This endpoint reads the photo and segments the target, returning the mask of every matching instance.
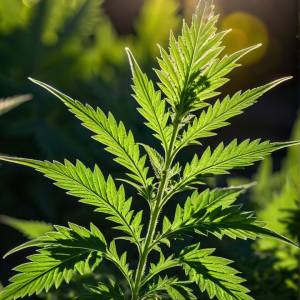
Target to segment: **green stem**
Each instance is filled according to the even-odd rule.
[[[135,280],[135,284],[132,296],[132,300],[137,300],[140,287],[141,281],[145,268],[148,255],[152,248],[152,244],[153,238],[155,231],[158,217],[163,206],[161,203],[163,199],[163,195],[167,181],[168,172],[171,165],[176,154],[176,151],[174,151],[174,146],[178,133],[181,122],[181,118],[177,118],[175,115],[174,126],[173,131],[169,146],[166,152],[165,162],[165,166],[156,201],[153,211],[151,211],[151,217],[147,235],[145,243],[143,248],[138,267]],[[183,92],[180,99],[180,106],[185,98],[187,88],[189,81],[190,76],[190,72],[187,73],[184,87]],[[192,57],[190,64],[190,70],[195,56],[195,50]],[[197,42],[198,40],[200,31],[200,27],[197,36]]]
[[[135,279],[134,289],[132,295],[132,300],[138,300],[138,294],[140,289],[142,277],[144,273],[149,252],[152,250],[152,245],[153,239],[155,232],[159,215],[161,211],[161,203],[167,182],[168,176],[168,172],[172,163],[173,159],[173,155],[172,154],[174,149],[174,145],[178,134],[180,122],[179,120],[175,122],[172,136],[170,142],[169,146],[166,152],[165,165],[161,182],[159,187],[158,192],[153,210],[151,210],[151,216],[148,231],[145,242],[144,247],[142,247],[141,255]]]

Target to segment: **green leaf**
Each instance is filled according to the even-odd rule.
[[[163,280],[159,275],[152,283],[147,285],[146,289],[144,289],[141,293],[141,299],[146,299],[152,297],[155,299],[157,297],[162,298],[160,297],[165,295],[161,292],[165,290],[172,299],[189,300],[193,300],[197,298],[190,292],[193,291],[185,286],[185,285],[191,283],[189,282],[179,282],[177,278],[169,278],[166,276]]]
[[[231,261],[220,257],[210,256],[210,254],[214,252],[214,249],[205,249],[199,250],[200,244],[198,244],[186,248],[180,253],[179,259],[183,266],[187,275],[189,276],[190,281],[195,282],[198,284],[202,292],[206,290],[211,300],[215,296],[220,300],[249,300],[253,298],[246,294],[250,291],[239,284],[244,281],[242,278],[234,275],[238,273],[235,269],[227,266]]]
[[[161,70],[156,70],[161,82],[159,85],[161,89],[167,97],[166,99],[172,107],[174,112],[180,120],[193,111],[208,106],[203,101],[220,94],[214,91],[228,81],[224,76],[237,66],[236,61],[241,57],[250,51],[260,46],[258,45],[235,53],[229,57],[225,56],[221,61],[217,58],[223,49],[220,45],[223,38],[229,31],[225,31],[217,34],[215,24],[218,20],[218,16],[214,16],[214,8],[212,0],[200,1],[193,19],[190,29],[184,20],[183,24],[182,35],[176,40],[172,33],[170,39],[170,54],[161,48],[161,54],[162,60],[159,60]]]
[[[167,231],[168,231],[168,230],[171,226],[171,222],[169,220],[166,216],[164,216],[163,223],[163,233]]]
[[[130,210],[132,198],[125,200],[125,193],[123,185],[117,190],[113,180],[110,176],[106,182],[102,173],[97,165],[96,165],[93,173],[89,168],[86,168],[79,160],[75,166],[65,159],[65,165],[55,161],[53,164],[47,161],[43,162],[39,161],[20,158],[6,157],[0,157],[1,160],[12,162],[29,166],[34,168],[38,171],[44,173],[46,177],[56,181],[56,185],[64,189],[68,190],[68,194],[81,198],[80,202],[92,205],[97,207],[96,211],[111,215],[108,219],[121,225],[115,228],[126,232],[131,238],[131,242],[135,243],[139,246],[141,228],[137,226],[138,227],[131,226],[132,217],[134,212]]]
[[[225,122],[229,119],[234,116],[238,115],[242,113],[244,109],[254,104],[259,97],[260,97],[266,92],[277,85],[291,78],[292,77],[287,77],[282,79],[278,80],[264,86],[247,91],[242,94],[239,92],[237,93],[231,98],[228,96],[220,103],[219,99],[214,105],[209,107],[206,112],[203,110],[199,118],[200,119],[195,118],[192,124],[185,130],[180,138],[176,142],[176,153],[181,149],[186,146],[200,143],[195,139],[207,137],[215,135],[216,134],[210,131],[229,125],[231,123]]]
[[[53,230],[53,226],[52,224],[41,221],[32,221],[18,219],[14,218],[4,215],[0,215],[0,222],[12,227],[13,228],[19,231],[25,236],[29,239],[35,239]]]
[[[299,208],[299,194],[297,189],[299,185],[300,174],[298,174],[298,181],[292,182],[290,174],[292,174],[291,169],[281,169],[280,173],[272,174],[272,167],[270,173],[265,179],[265,185],[263,190],[255,188],[251,195],[253,200],[262,208],[259,209],[257,214],[259,218],[267,222],[269,227],[275,231],[291,239],[297,243],[299,232],[297,225],[298,224]],[[259,240],[255,243],[261,251],[276,251],[283,247],[275,240],[269,240],[267,241]],[[291,248],[287,250],[291,253],[297,253],[296,249]],[[298,157],[294,157],[297,159],[293,163],[298,164]],[[287,252],[286,256],[290,256]],[[282,257],[280,260],[284,260]]]
[[[193,194],[186,202],[184,210],[178,205],[175,215],[174,221],[171,227],[159,237],[157,239],[158,243],[161,239],[170,238],[179,238],[184,235],[194,232],[201,234],[206,235],[210,232],[220,239],[225,235],[234,239],[238,238],[245,239],[251,239],[255,240],[258,237],[266,237],[279,240],[294,246],[299,248],[299,246],[287,238],[273,231],[266,228],[267,222],[257,221],[252,212],[246,212],[240,211],[241,205],[230,206],[235,202],[237,197],[247,188],[251,186],[251,184],[247,186],[235,187],[221,189],[217,189],[210,192],[209,188],[200,194],[196,190]]]
[[[124,300],[125,298],[121,289],[120,286],[110,279],[108,284],[107,284],[100,282],[97,287],[86,285],[84,286],[88,289],[90,293],[86,294],[83,294],[77,297],[78,299],[83,300],[96,300],[100,299],[105,300]]]
[[[145,149],[147,152],[150,159],[150,161],[154,171],[157,178],[160,180],[164,165],[164,160],[162,156],[154,149],[146,145],[142,144],[141,144]]]
[[[223,85],[229,81],[229,79],[223,77],[233,70],[233,69],[241,65],[235,62],[251,51],[261,46],[261,44],[259,44],[239,51],[229,56],[225,55],[221,60],[219,59],[214,60],[202,73],[197,83],[198,86],[200,86],[197,91],[199,99],[203,101],[211,98],[220,94],[219,92],[215,92],[215,90]],[[199,105],[191,110],[195,110],[201,108],[202,103],[200,101]],[[223,33],[223,37],[224,36],[228,31]]]
[[[212,9],[212,1],[200,3],[194,16],[192,25],[190,30],[185,22],[183,24],[182,36],[176,41],[172,33],[170,39],[170,55],[168,55],[166,51],[161,48],[161,54],[162,58],[159,62],[161,69],[156,71],[161,81],[160,87],[167,97],[166,99],[171,105],[174,111],[180,115],[184,115],[187,109],[183,109],[184,106],[191,106],[193,102],[197,102],[194,91],[194,80],[200,75],[200,71],[208,61],[201,60],[202,55],[199,55],[204,45],[215,32],[214,24],[217,20],[217,18],[212,18],[213,14]],[[218,48],[216,52],[220,50],[218,41],[216,41],[215,47]]]
[[[172,194],[184,188],[188,187],[188,185],[202,182],[201,179],[205,176],[224,174],[228,174],[228,170],[237,169],[251,165],[256,161],[262,160],[264,156],[268,155],[272,152],[279,149],[299,144],[300,141],[280,143],[269,143],[268,141],[260,143],[259,139],[250,143],[250,141],[246,140],[239,145],[237,145],[237,140],[235,140],[225,148],[222,142],[212,154],[209,146],[199,160],[196,154],[191,164],[187,164],[184,170],[182,180],[176,185],[171,193]]]
[[[53,88],[39,81],[30,78],[32,81],[48,90],[64,102],[69,107],[71,112],[75,114],[77,118],[83,121],[83,125],[97,134],[93,138],[98,141],[107,146],[106,150],[111,153],[117,156],[116,161],[130,170],[134,174],[126,174],[138,182],[143,186],[146,186],[152,182],[153,178],[147,178],[147,174],[148,168],[144,168],[145,162],[145,157],[140,158],[139,146],[135,142],[131,130],[128,135],[122,122],[120,122],[118,127],[116,120],[110,112],[107,118],[100,108],[97,108],[97,111],[93,110],[89,105],[84,106],[83,104],[76,100],[76,101],[65,95]]]
[[[57,231],[48,233],[44,236],[24,244],[9,252],[7,255],[16,251],[32,246],[37,246],[42,249],[37,250],[40,253],[28,257],[31,262],[19,266],[14,270],[21,272],[10,279],[11,283],[0,296],[0,300],[6,300],[15,299],[36,293],[40,293],[44,288],[47,292],[54,284],[57,289],[64,279],[68,284],[75,271],[78,271],[81,275],[92,260],[94,268],[94,257],[98,257],[98,264],[102,259],[102,257],[106,257],[106,242],[101,232],[92,223],[90,231],[75,224],[69,223],[70,228],[55,226]]]
[[[133,81],[135,85],[133,89],[135,93],[134,97],[141,106],[138,110],[145,118],[149,122],[145,124],[154,131],[156,132],[155,137],[162,141],[163,146],[165,150],[168,148],[168,142],[172,133],[172,129],[170,126],[166,126],[169,118],[169,113],[165,113],[165,101],[161,100],[161,93],[155,90],[152,81],[149,81],[146,75],[142,73],[135,59],[132,54],[128,48],[126,48],[130,62],[133,76]]]
[[[0,115],[1,115],[22,104],[23,103],[28,101],[32,99],[34,97],[30,94],[25,95],[17,96],[16,96],[3,99],[0,99]]]
[[[166,283],[165,288],[169,296],[174,300],[189,300],[196,299],[196,298],[191,292],[192,290],[188,288],[181,284],[176,284],[177,283],[173,284],[167,284]]]
[[[169,256],[166,260],[163,254],[161,252],[160,257],[160,259],[157,265],[156,265],[152,263],[150,265],[150,269],[148,275],[143,278],[141,285],[142,286],[156,275],[161,272],[165,270],[173,267],[180,266],[180,265],[177,260],[173,260],[173,255]]]
[[[120,257],[118,255],[115,242],[114,239],[110,244],[109,250],[107,252],[107,257],[116,264],[119,269],[127,280],[131,288],[132,288],[134,284],[132,276],[133,272],[133,271],[129,269],[129,265],[126,261],[127,256],[127,252],[124,252],[120,259]]]

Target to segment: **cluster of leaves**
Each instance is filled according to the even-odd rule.
[[[134,21],[135,35],[119,36],[115,30],[112,22],[105,14],[100,0],[52,1],[54,0],[26,1],[13,0],[0,2],[0,35],[1,39],[0,52],[3,58],[0,73],[1,96],[30,93],[34,96],[34,100],[22,106],[22,109],[12,111],[0,117],[1,137],[1,154],[22,155],[39,159],[45,158],[49,160],[67,157],[74,162],[75,157],[90,165],[95,161],[102,161],[101,169],[106,175],[108,171],[117,178],[122,170],[117,164],[113,165],[109,162],[109,154],[97,147],[97,143],[93,142],[72,116],[47,94],[33,85],[27,80],[27,76],[34,76],[52,84],[68,93],[74,92],[80,98],[89,98],[90,105],[103,107],[104,111],[112,110],[116,118],[122,117],[125,123],[137,128],[140,120],[133,116],[135,105],[131,98],[130,91],[131,78],[124,46],[130,46],[139,55],[139,59],[146,68],[159,53],[156,43],[168,45],[169,27],[177,31],[180,19],[179,12],[180,0],[145,0],[141,6],[140,13]],[[36,221],[32,227],[28,220],[45,220],[54,224],[64,224],[71,214],[78,223],[91,217],[88,207],[77,210],[76,206],[69,206],[63,193],[54,189],[37,174],[28,175],[27,170],[20,169],[16,173],[13,168],[1,168],[1,177],[0,192],[4,200],[0,202],[0,212],[22,220],[10,219],[9,225],[20,230],[25,236],[42,235],[43,230],[50,231],[50,227],[41,225],[38,231]],[[53,291],[54,297],[71,297],[82,292],[81,287],[82,277],[75,275],[70,285],[64,285],[57,291]],[[10,249],[17,239],[22,238],[17,232],[11,230],[1,250]],[[112,274],[115,279],[120,279],[110,265],[101,264],[101,271]],[[85,282],[93,284],[92,278],[103,274],[89,272],[84,277]],[[5,265],[7,271],[20,261],[17,256]],[[117,104],[121,101],[132,112],[123,116],[123,108]],[[145,129],[135,130],[135,138],[140,141]],[[92,221],[101,226],[108,224],[95,216]],[[17,179],[21,183],[18,190],[11,188]],[[7,227],[1,224],[1,233],[6,235]],[[110,237],[114,234],[114,230],[107,230],[106,234]],[[5,283],[4,269],[0,279]],[[68,207],[68,214],[56,213],[66,211]],[[18,211],[13,210],[17,205]],[[111,90],[118,91],[112,94]]]
[[[300,157],[299,146],[288,149],[287,155],[280,170],[274,173],[272,163],[272,158],[268,157],[262,162],[257,173],[253,178],[259,182],[251,191],[250,196],[251,203],[257,210],[258,217],[266,220],[273,229],[291,239],[295,241],[299,241],[299,197]],[[257,299],[297,299],[298,295],[298,288],[297,283],[299,276],[298,272],[299,252],[297,249],[286,244],[282,244],[275,240],[257,240],[253,245],[259,259],[251,263],[249,274],[253,274],[253,266],[259,275],[255,275],[253,281],[259,279],[263,281],[264,290],[257,293],[262,297]],[[291,139],[300,139],[300,123],[298,119],[295,123]],[[248,181],[244,178],[232,178],[228,180],[229,184],[242,184]],[[269,277],[273,277],[273,280],[269,282]],[[262,266],[262,258],[265,262]],[[243,268],[247,271],[247,265]]]
[[[32,101],[23,105],[21,110],[14,110],[0,117],[1,153],[50,160],[68,158],[73,161],[77,158],[90,165],[95,161],[103,161],[101,169],[106,175],[108,171],[117,178],[122,169],[116,165],[109,164],[109,154],[97,147],[97,143],[91,140],[73,117],[46,93],[33,85],[27,80],[27,76],[33,76],[62,89],[67,93],[74,93],[81,98],[89,98],[89,103],[94,106],[100,106],[105,111],[113,111],[116,118],[122,116],[124,123],[140,129],[135,131],[135,138],[140,141],[145,131],[142,127],[138,127],[140,119],[134,117],[134,103],[131,98],[130,91],[131,78],[124,47],[130,45],[140,57],[145,67],[152,61],[159,52],[155,43],[168,44],[169,28],[177,29],[179,24],[179,0],[144,0],[139,14],[134,22],[135,35],[119,36],[110,20],[103,10],[101,0],[80,0],[72,1],[54,0],[27,1],[13,0],[0,2],[0,53],[2,60],[0,75],[1,96],[6,97],[12,95],[29,93],[35,96]],[[22,191],[21,195],[10,188],[15,182],[15,169],[2,169],[0,189],[1,195],[7,200],[0,203],[0,212],[11,216],[15,206],[19,207],[18,212],[12,214],[15,218],[43,220],[59,224],[71,219],[67,216],[56,212],[65,210],[68,205],[63,194],[53,189],[37,174],[30,174],[21,168],[18,172],[18,180],[22,182],[18,191]],[[90,216],[88,208],[83,208],[79,214],[73,206],[69,208],[69,214],[77,215],[81,221]],[[12,234],[6,241],[6,247],[11,247],[17,237]],[[123,116],[123,108],[117,104],[121,101],[131,112]],[[154,18],[161,21],[151,22]],[[3,225],[2,232],[7,229]],[[32,180],[37,184],[31,185]],[[159,34],[155,34],[159,27]]]
[[[75,272],[83,274],[86,267],[93,269],[104,259],[116,265],[126,280],[131,292],[131,300],[161,298],[166,294],[173,299],[196,299],[188,285],[195,282],[202,292],[206,291],[210,298],[216,296],[219,300],[252,299],[248,294],[248,289],[241,285],[244,280],[237,276],[238,271],[228,266],[230,261],[212,255],[214,249],[202,249],[199,244],[188,246],[177,255],[165,258],[160,247],[163,243],[170,244],[172,239],[182,238],[192,233],[213,234],[220,239],[225,235],[235,239],[255,239],[259,237],[269,237],[297,247],[296,243],[266,228],[266,223],[257,221],[252,212],[240,211],[241,206],[233,205],[238,195],[249,186],[233,187],[227,189],[207,190],[199,194],[196,190],[187,200],[183,208],[178,205],[172,222],[164,216],[161,230],[157,231],[158,219],[164,206],[174,194],[193,189],[195,184],[204,184],[204,177],[221,174],[250,165],[278,149],[299,144],[300,142],[273,143],[247,140],[238,145],[236,140],[225,147],[222,142],[213,152],[209,146],[200,157],[196,156],[183,168],[175,160],[177,153],[186,146],[199,143],[197,139],[214,135],[213,130],[228,125],[228,119],[241,113],[247,107],[255,103],[258,97],[287,78],[279,80],[260,88],[236,94],[212,105],[204,101],[220,94],[215,90],[228,81],[225,76],[238,65],[236,60],[257,46],[220,58],[222,37],[228,32],[216,33],[215,24],[218,18],[213,12],[212,0],[200,0],[190,28],[184,21],[181,35],[177,40],[171,32],[169,53],[161,48],[160,70],[156,70],[161,91],[156,91],[152,82],[141,70],[131,52],[127,49],[134,80],[134,96],[140,106],[139,111],[144,117],[163,147],[164,157],[155,149],[147,145],[141,145],[145,148],[156,177],[148,177],[147,156],[140,153],[140,145],[136,143],[131,131],[127,131],[123,123],[118,123],[110,112],[107,117],[100,108],[94,109],[89,105],[84,105],[40,81],[32,80],[58,97],[83,124],[95,134],[93,138],[104,145],[107,151],[115,156],[115,161],[127,169],[129,179],[121,179],[135,187],[138,193],[148,202],[150,209],[150,219],[146,234],[142,234],[142,211],[136,212],[131,208],[132,198],[127,199],[123,185],[117,188],[112,177],[105,178],[97,165],[92,170],[79,161],[74,165],[66,160],[62,163],[1,156],[2,160],[29,166],[44,174],[71,195],[79,198],[80,202],[95,206],[97,212],[105,213],[116,225],[115,229],[122,231],[124,235],[118,237],[136,245],[140,256],[136,270],[132,270],[127,261],[127,253],[119,254],[114,240],[108,244],[98,228],[92,224],[89,230],[69,222],[69,227],[55,226],[56,230],[11,250],[8,254],[30,247],[39,247],[38,254],[29,257],[30,262],[14,269],[20,273],[11,278],[11,283],[0,296],[1,300],[14,299],[60,286],[63,281],[69,282]],[[89,294],[78,295],[78,299],[126,299],[118,283],[111,281],[107,284],[99,283],[98,287],[88,286]],[[177,278],[162,277],[160,272],[173,267],[182,267],[189,279],[180,282]],[[159,262],[147,268],[148,256],[152,250],[160,251],[161,255]],[[199,109],[203,110],[199,118],[192,114]],[[165,99],[161,99],[161,92],[165,94]]]
[[[300,239],[298,230],[299,226],[299,221],[297,216],[299,215],[299,200],[300,158],[299,146],[288,149],[287,156],[280,171],[274,174],[272,172],[272,159],[269,158],[261,164],[257,177],[262,179],[262,185],[258,185],[256,189],[253,190],[252,201],[258,205],[258,216],[266,219],[273,228],[278,232],[284,234],[291,239],[296,240]],[[274,241],[257,241],[258,249],[265,250],[275,250],[278,244]],[[300,137],[300,123],[298,118],[293,129],[292,138],[299,139]],[[272,195],[269,199],[265,199],[268,194]],[[297,254],[292,247],[290,250]],[[263,188],[264,193],[260,193]],[[294,268],[296,268],[296,264],[294,262]]]
[[[6,133],[22,136],[30,136],[34,138],[37,146],[48,159],[69,153],[74,157],[87,158],[93,156],[82,148],[80,142],[87,142],[78,131],[74,133],[73,129],[63,123],[73,124],[71,118],[43,93],[28,83],[27,76],[36,76],[60,88],[64,88],[68,92],[74,91],[79,95],[90,94],[92,99],[97,99],[93,104],[103,101],[102,105],[106,105],[104,100],[107,95],[107,86],[114,87],[110,79],[114,78],[115,85],[120,85],[124,89],[122,82],[126,83],[122,69],[127,58],[122,48],[129,45],[139,53],[150,52],[148,56],[144,56],[144,63],[155,57],[158,53],[152,50],[156,43],[167,44],[169,28],[177,29],[179,22],[179,5],[178,0],[147,0],[141,9],[135,28],[138,33],[135,37],[131,36],[119,37],[115,31],[111,22],[101,9],[102,0],[55,1],[50,0],[32,1],[30,6],[25,1],[13,0],[0,4],[0,12],[1,16],[0,29],[1,40],[0,55],[4,58],[0,74],[0,85],[5,96],[14,93],[22,94],[30,92],[35,98],[31,105],[25,108],[23,113],[18,114],[13,122],[1,121],[9,124],[6,128]],[[158,23],[149,21],[152,17],[160,18],[162,13],[168,14],[164,24],[160,23],[160,36],[156,35]],[[128,95],[125,100],[130,103]],[[116,75],[116,68],[120,69]],[[67,143],[65,137],[69,137]]]

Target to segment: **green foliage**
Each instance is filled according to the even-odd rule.
[[[250,198],[252,206],[256,208],[258,217],[268,222],[270,228],[294,241],[299,243],[299,178],[300,174],[299,169],[300,157],[299,146],[288,149],[287,156],[283,162],[280,170],[273,173],[273,165],[271,157],[266,157],[264,161],[260,164],[259,168],[253,179],[259,183],[251,189]],[[242,266],[244,270],[250,274],[249,283],[254,288],[257,281],[260,280],[263,290],[255,291],[258,300],[263,299],[298,299],[298,287],[297,282],[299,279],[298,269],[299,255],[299,250],[289,245],[281,243],[273,239],[259,239],[251,246],[255,249],[257,257],[248,265]],[[291,139],[300,139],[300,125],[299,118],[295,123]],[[229,185],[236,183],[246,182],[246,178],[230,178],[228,181]]]
[[[279,232],[285,234],[291,238],[297,239],[298,234],[295,234],[295,230],[289,230],[288,224],[284,220],[293,215],[293,211],[299,210],[299,194],[300,165],[300,157],[299,146],[288,149],[287,156],[279,172],[273,173],[272,159],[270,157],[262,163],[259,168],[258,173],[255,177],[260,182],[253,191],[253,201],[259,205],[259,215],[267,219],[270,224],[274,228]],[[291,138],[292,139],[296,139],[300,138],[300,123],[299,117],[295,123]]]
[[[0,26],[0,31],[4,33],[4,34],[8,34],[9,33],[17,28],[21,28],[26,26],[30,15],[30,9],[27,5],[26,7],[22,1],[14,0],[13,0],[8,2],[6,1],[1,1],[0,6],[0,13],[1,17]]]
[[[14,269],[22,273],[10,279],[13,283],[6,287],[5,292],[1,295],[3,299],[12,299],[22,297],[26,295],[31,295],[36,292],[38,293],[44,289],[48,291],[53,284],[57,289],[64,279],[68,283],[76,270],[82,275],[86,266],[89,263],[92,269],[100,263],[103,255],[111,256],[106,249],[106,242],[100,231],[91,223],[91,231],[79,226],[70,223],[68,228],[56,226],[57,232],[50,232],[45,236],[28,242],[23,245],[12,250],[7,255],[16,251],[29,247],[36,246],[40,247],[39,254],[33,255],[27,258],[32,261]]]
[[[18,94],[31,93],[35,98],[22,112],[15,114],[8,122],[5,118],[1,121],[5,129],[3,133],[4,138],[12,134],[19,140],[24,136],[34,139],[35,145],[43,156],[50,160],[56,157],[65,157],[67,154],[74,158],[95,160],[95,151],[92,142],[87,139],[76,126],[71,116],[47,95],[30,84],[27,79],[28,75],[50,83],[58,88],[64,89],[66,93],[74,92],[78,95],[90,95],[90,103],[110,109],[115,106],[114,102],[121,98],[125,105],[130,105],[130,95],[125,96],[125,92],[112,96],[110,103],[103,100],[108,97],[108,90],[115,88],[127,91],[129,83],[126,53],[123,48],[128,45],[138,53],[142,53],[144,65],[155,58],[156,43],[167,45],[170,27],[177,31],[179,22],[178,9],[178,0],[147,0],[141,8],[141,14],[135,21],[135,29],[139,35],[118,36],[110,19],[105,15],[101,6],[103,0],[78,0],[74,1],[52,0],[14,0],[0,2],[0,35],[1,39],[0,54],[3,59],[0,74],[0,82],[1,90],[4,96]],[[168,13],[168,18],[163,18],[159,24],[164,28],[156,40],[156,23],[152,23],[153,14],[157,16]],[[151,14],[144,18],[149,7],[151,7]],[[151,44],[151,50],[147,57],[143,54],[150,49]],[[143,38],[150,35],[153,39]],[[133,122],[129,115],[127,119]],[[6,153],[13,153],[10,149]],[[82,144],[89,145],[84,148]]]
[[[117,300],[121,300],[125,299],[123,293],[121,289],[114,281],[110,280],[109,284],[99,283],[98,287],[88,286],[86,286],[88,289],[90,293],[81,295],[77,298],[84,300],[87,299],[85,300],[91,299],[89,300],[98,299],[101,297],[101,299],[108,300],[112,299]]]
[[[11,97],[4,99],[0,99],[0,115],[1,115],[22,104],[23,103],[32,99],[32,95],[28,94],[28,95],[17,96]]]
[[[18,230],[25,236],[30,239],[34,239],[39,237],[53,229],[52,225],[45,222],[21,220],[4,215],[0,215],[0,222],[1,222]],[[0,115],[1,115],[22,104],[23,103],[32,99],[31,93],[26,95],[10,97],[5,99],[0,99]],[[1,286],[0,289],[1,291]]]
[[[199,144],[197,139],[211,136],[216,135],[210,131],[226,126],[230,124],[226,121],[233,116],[240,114],[242,110],[254,104],[258,98],[264,94],[264,93],[278,84],[290,78],[289,77],[285,78],[255,89],[246,91],[245,93],[241,94],[241,92],[236,93],[231,99],[228,95],[221,103],[218,99],[214,105],[215,106],[209,106],[207,112],[203,111],[200,116],[199,119],[195,118],[192,124],[189,124],[187,129],[183,131],[183,133],[180,141],[178,141],[176,145],[178,150],[177,151],[186,146],[194,144]]]
[[[77,43],[78,50],[84,51],[86,54],[80,57],[76,67],[83,69],[85,78],[90,78],[93,74],[98,74],[106,80],[113,78],[114,71],[111,66],[116,64],[120,66],[124,64],[126,60],[126,56],[123,50],[124,47],[128,46],[136,51],[140,56],[139,58],[144,64],[147,58],[154,59],[159,53],[156,46],[157,43],[166,45],[169,33],[169,29],[172,28],[177,31],[180,19],[178,15],[179,7],[179,0],[146,0],[142,6],[139,16],[134,22],[134,26],[136,33],[135,37],[134,35],[119,37],[115,31],[108,17],[101,12],[96,21],[93,36],[94,43],[88,42],[89,47],[87,50]],[[105,42],[103,42],[103,36],[105,36]]]
[[[253,298],[245,294],[250,291],[249,290],[238,284],[244,281],[244,280],[234,275],[238,273],[238,272],[232,268],[227,266],[232,261],[218,257],[210,256],[210,254],[214,252],[214,249],[205,249],[199,250],[200,244],[188,247],[181,252],[179,256],[179,259],[183,266],[187,275],[189,275],[190,281],[197,282],[202,292],[206,289],[211,299],[216,295],[218,299],[251,299]]]
[[[138,39],[138,44],[129,45],[131,49],[136,48],[135,51],[141,53],[139,60],[143,61],[147,55],[153,58],[159,55],[159,50],[156,45],[158,44],[160,45],[167,46],[167,38],[169,35],[170,28],[176,31],[179,29],[180,22],[180,18],[178,14],[180,7],[180,2],[176,0],[146,0],[141,10],[140,15],[138,19],[135,23],[135,28]],[[128,41],[126,41],[128,48]]]
[[[163,291],[167,292],[167,294],[172,299],[176,300],[177,299],[183,300],[187,299],[189,300],[196,299],[194,295],[191,292],[192,290],[186,287],[187,282],[180,282],[175,278],[169,278],[166,276],[163,280],[159,275],[156,280],[151,284],[149,284],[145,290],[142,293],[141,299],[158,299],[155,297],[161,297],[157,295],[159,291],[161,296],[163,296],[166,294],[162,294],[162,290]]]
[[[117,228],[127,233],[131,236],[131,240],[139,245],[140,233],[142,228],[140,226],[142,211],[131,221],[134,212],[130,211],[131,199],[126,200],[123,186],[117,191],[113,180],[110,176],[106,182],[98,166],[95,166],[94,172],[87,168],[79,161],[77,162],[76,167],[66,160],[65,165],[55,162],[52,164],[46,161],[45,163],[31,160],[21,159],[17,159],[19,163],[30,166],[41,172],[45,173],[46,176],[56,181],[56,185],[69,191],[68,193],[74,196],[82,198],[80,201],[87,204],[93,205],[97,207],[96,211],[104,212],[110,215],[109,219],[119,224]],[[13,158],[5,158],[9,161],[17,161]]]
[[[4,215],[0,215],[0,222],[12,227],[19,231],[25,236],[30,239],[35,239],[53,230],[53,226],[51,224],[41,221],[32,221],[22,220],[14,218]]]
[[[258,216],[268,222],[270,227],[294,241],[299,241],[299,225],[300,205],[299,207],[300,195],[299,191],[300,185],[300,148],[298,146],[288,150],[287,157],[281,169],[278,173],[272,173],[272,162],[271,158],[260,166],[260,171],[257,176],[263,179],[264,184],[253,190],[252,201],[258,205]],[[273,264],[273,268],[280,274],[282,274],[280,279],[285,287],[285,291],[294,290],[292,294],[296,296],[298,292],[297,280],[299,280],[298,266],[299,260],[299,251],[293,247],[280,245],[277,241],[266,241],[258,240],[254,246],[255,250],[260,252],[262,256],[267,256],[273,252],[276,260]],[[295,124],[291,139],[300,138],[300,124],[299,117]],[[264,198],[267,194],[272,194],[269,199]],[[289,276],[284,276],[284,273],[289,273]],[[264,193],[260,192],[263,187]]]
[[[257,221],[252,212],[246,212],[240,211],[241,205],[229,205],[235,202],[238,195],[242,193],[245,187],[240,187],[221,189],[217,189],[210,192],[209,188],[200,194],[196,190],[187,200],[183,210],[178,204],[176,211],[173,224],[165,217],[163,230],[161,235],[157,236],[157,241],[163,240],[164,242],[169,238],[179,238],[183,235],[194,231],[199,234],[206,235],[210,232],[220,239],[225,235],[234,239],[238,238],[245,239],[255,239],[258,237],[268,237],[286,242],[296,247],[297,245],[284,237],[270,230],[265,228],[266,222]]]
[[[299,144],[300,142],[273,143],[247,140],[238,145],[236,139],[224,149],[223,142],[212,152],[208,146],[199,159],[198,155],[183,168],[175,160],[176,155],[184,146],[195,143],[196,139],[212,135],[210,131],[226,125],[228,119],[241,113],[243,109],[253,104],[259,96],[285,79],[277,81],[258,89],[237,94],[231,98],[227,97],[221,102],[217,101],[213,107],[205,101],[220,93],[215,90],[229,80],[223,77],[237,66],[237,60],[257,46],[240,51],[228,57],[218,58],[222,50],[221,41],[226,32],[216,33],[215,24],[218,18],[213,15],[212,0],[200,0],[190,28],[184,21],[181,36],[176,40],[171,32],[169,54],[160,47],[162,59],[158,61],[162,69],[156,71],[161,81],[159,85],[161,91],[156,91],[152,82],[141,70],[131,52],[127,50],[132,68],[135,98],[141,107],[138,109],[163,146],[164,157],[152,147],[143,144],[156,177],[148,177],[147,155],[142,156],[131,131],[126,131],[122,122],[118,123],[110,112],[107,117],[100,108],[94,109],[89,105],[84,105],[40,81],[32,80],[58,97],[85,126],[96,134],[93,139],[105,145],[107,151],[115,156],[114,160],[128,170],[130,179],[120,179],[134,186],[139,194],[148,202],[150,209],[150,219],[146,234],[142,232],[142,211],[134,212],[131,208],[131,199],[126,199],[123,185],[117,188],[111,176],[106,180],[97,165],[91,170],[78,160],[75,166],[68,161],[64,163],[32,160],[1,155],[2,160],[30,166],[42,173],[82,202],[96,207],[96,211],[106,214],[126,236],[122,238],[136,245],[139,252],[138,266],[134,269],[128,264],[126,251],[120,256],[114,239],[108,246],[101,232],[91,223],[91,230],[69,223],[70,228],[55,226],[56,230],[11,250],[8,254],[29,247],[38,247],[39,254],[28,257],[32,262],[20,266],[14,269],[20,273],[11,278],[11,283],[0,296],[0,300],[14,299],[49,289],[53,284],[57,289],[64,279],[68,284],[75,272],[82,274],[87,267],[92,269],[105,259],[115,264],[126,280],[131,292],[131,299],[157,299],[166,295],[173,299],[196,299],[188,285],[194,282],[211,297],[215,296],[220,300],[251,299],[248,289],[239,284],[244,280],[236,276],[237,271],[227,266],[231,261],[211,255],[215,249],[200,249],[200,244],[187,247],[178,254],[165,258],[160,247],[165,243],[169,245],[172,238],[181,238],[194,232],[206,235],[210,232],[220,239],[227,234],[230,238],[253,239],[260,237],[268,237],[276,239],[298,248],[296,243],[266,228],[266,223],[257,221],[252,212],[242,212],[239,205],[232,205],[247,186],[232,187],[228,189],[207,190],[199,194],[196,190],[186,201],[184,208],[177,207],[173,222],[164,216],[161,230],[157,231],[159,217],[165,205],[175,193],[196,189],[191,185],[204,184],[204,177],[221,174],[250,165],[276,150]],[[124,293],[117,283],[111,280],[108,284],[99,282],[98,287],[87,286],[90,293],[82,295],[78,299],[125,299]],[[176,277],[162,277],[162,272],[173,267],[183,268],[188,278],[183,282]],[[153,249],[161,252],[160,261],[147,269],[149,254]],[[192,113],[209,106],[197,119]],[[162,91],[167,98],[161,99]]]

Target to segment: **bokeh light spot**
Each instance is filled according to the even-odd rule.
[[[40,0],[22,0],[23,4],[29,7],[38,3]]]
[[[269,34],[267,29],[264,23],[258,18],[250,14],[242,12],[238,12],[231,14],[224,19],[221,24],[221,31],[231,29],[233,30],[225,36],[223,40],[226,47],[224,51],[229,55],[235,52],[243,49],[257,44],[262,43],[262,46],[254,50],[243,57],[240,61],[243,65],[252,65],[258,63],[264,56],[268,48],[269,42]]]
[[[49,31],[44,33],[43,34],[41,38],[42,42],[45,46],[51,46],[56,44],[58,40],[58,37],[56,33],[54,32]]]

